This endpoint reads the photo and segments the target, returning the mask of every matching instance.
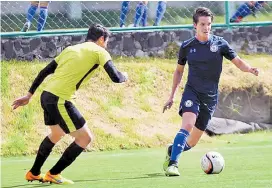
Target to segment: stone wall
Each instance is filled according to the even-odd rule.
[[[114,33],[110,39],[108,47],[109,52],[114,55],[145,57],[155,56],[164,57],[165,55],[165,51],[169,44],[173,42],[179,44],[183,41],[188,39],[194,36],[194,31],[190,29],[182,29],[182,30],[159,32]],[[85,35],[77,35],[73,36],[61,36],[29,38],[13,38],[9,39],[1,38],[1,60],[8,60],[13,59],[22,60],[26,60],[30,61],[34,59],[39,59],[44,60],[53,58],[62,51],[65,47],[86,41],[85,40]],[[256,53],[263,53],[272,54],[272,26],[265,27],[251,27],[235,28],[231,30],[222,29],[218,28],[213,30],[213,34],[223,36],[237,52],[242,51],[249,54]]]

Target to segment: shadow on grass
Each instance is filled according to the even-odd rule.
[[[33,184],[27,183],[25,184],[16,185],[10,186],[4,186],[1,188],[9,188],[24,187],[28,188],[41,187],[46,187],[51,185],[49,183],[37,184]]]
[[[107,181],[111,181],[128,180],[144,179],[151,178],[155,178],[162,177],[166,176],[162,173],[153,173],[149,174],[146,174],[142,176],[137,177],[119,178],[114,178],[94,179],[78,180],[74,180],[74,182],[92,182]],[[46,187],[51,185],[49,183],[37,184],[33,184],[28,183],[24,184],[9,186],[5,186],[1,188],[9,188],[24,187],[28,188],[41,187]]]
[[[101,181],[112,181],[127,180],[131,180],[142,179],[155,178],[164,177],[166,176],[162,173],[152,173],[150,174],[146,174],[142,176],[136,177],[119,178],[108,178],[98,179],[94,179],[78,180],[74,180],[74,182],[86,182],[90,181],[94,182],[98,181],[96,182]]]

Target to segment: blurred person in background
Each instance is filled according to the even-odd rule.
[[[147,14],[148,6],[147,8],[148,1],[140,1],[137,5],[136,10],[133,27],[137,27],[140,25],[140,21],[143,27],[147,26]],[[153,26],[158,26],[160,23],[162,19],[166,9],[166,1],[159,1],[158,4],[156,14],[156,18],[154,23]],[[129,5],[130,1],[123,1],[122,3],[120,19],[120,27],[125,27],[125,23],[129,9]]]
[[[240,5],[234,14],[230,19],[231,24],[232,23],[236,22],[237,23],[242,21],[243,19],[244,18],[250,15],[254,15],[252,16],[256,17],[256,12],[260,10],[265,4],[265,1],[248,1],[250,2],[246,2]]]
[[[37,9],[40,7],[40,13],[38,21],[37,30],[38,31],[42,31],[45,25],[48,14],[48,9],[49,1],[31,1],[31,3],[28,9],[27,13],[27,17],[26,22],[21,30],[23,32],[25,32],[29,30]]]

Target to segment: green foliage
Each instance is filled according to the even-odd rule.
[[[179,46],[174,42],[171,43],[170,42],[165,50],[165,58],[172,59],[177,59],[180,46]]]

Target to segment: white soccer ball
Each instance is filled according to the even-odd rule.
[[[223,170],[225,166],[225,162],[223,157],[220,153],[212,151],[211,151],[207,153],[201,158],[201,166],[203,171],[207,174],[219,174]]]

